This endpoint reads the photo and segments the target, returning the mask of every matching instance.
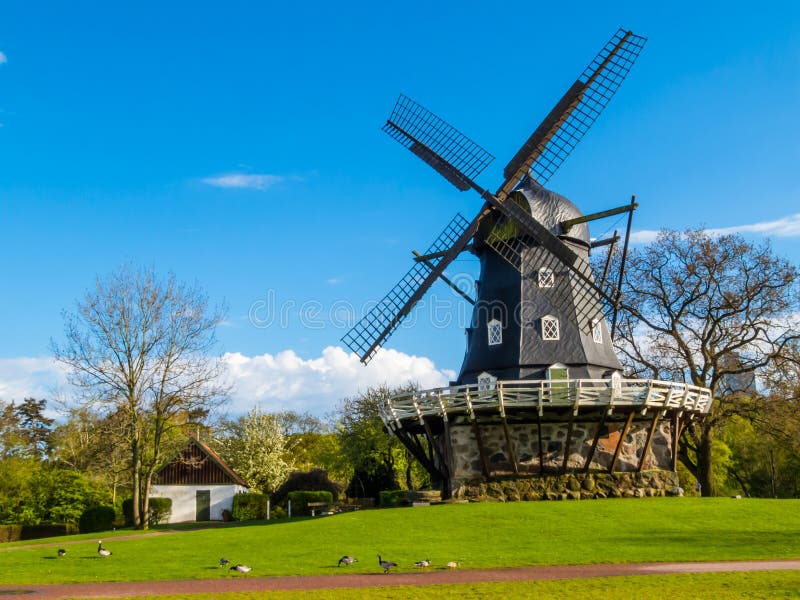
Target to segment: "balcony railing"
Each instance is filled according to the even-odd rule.
[[[576,415],[583,408],[607,408],[610,412],[617,408],[638,407],[642,409],[665,410],[671,409],[699,416],[709,413],[713,399],[709,389],[681,383],[642,379],[571,379],[567,380],[534,380],[498,381],[490,385],[474,384],[432,389],[395,395],[380,406],[381,417],[387,425],[391,423],[399,425],[404,421],[421,419],[426,416],[442,416],[464,414],[474,417],[476,410],[483,414],[489,411],[496,411],[504,417],[507,410],[524,408],[537,410],[540,416],[549,408],[572,407]]]

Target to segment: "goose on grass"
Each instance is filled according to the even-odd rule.
[[[379,564],[384,570],[384,574],[388,574],[392,568],[396,568],[397,564],[393,562],[389,561],[384,561],[380,555],[378,555]]]
[[[420,568],[425,569],[429,567],[431,563],[430,559],[424,559],[426,560],[417,561],[414,563],[416,567]]]
[[[58,557],[62,557],[66,555],[67,551],[64,549],[58,549],[57,552]]]
[[[100,557],[107,557],[112,555],[111,551],[103,548],[102,545],[102,540],[98,540],[98,547],[97,552]]]
[[[357,559],[351,556],[347,555],[340,557],[337,566],[341,566],[341,564],[345,564],[347,566],[359,561]]]
[[[251,567],[243,564],[239,564],[232,566],[229,570],[238,572],[239,573],[247,573],[251,571],[252,569]]]

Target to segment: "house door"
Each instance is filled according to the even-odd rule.
[[[210,490],[196,490],[196,521],[210,521]]]

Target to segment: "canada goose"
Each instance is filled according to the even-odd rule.
[[[416,567],[418,567],[424,569],[429,567],[431,563],[430,564],[430,559],[426,559],[424,560],[418,561],[414,563]]]
[[[113,554],[112,553],[112,552],[102,547],[102,540],[98,540],[98,548],[97,552],[99,556],[103,557],[107,557]]]
[[[448,562],[446,566],[451,569],[455,569],[460,567],[459,563],[454,561],[450,561],[452,562]]]
[[[219,559],[219,565],[220,567],[224,567],[228,565],[230,561],[229,560],[229,559],[223,557]]]
[[[389,573],[390,569],[397,567],[397,564],[393,562],[389,561],[383,561],[380,555],[378,555],[379,563],[380,566],[384,569],[384,573],[387,574]]]
[[[230,567],[230,569],[228,570],[236,571],[240,573],[247,573],[251,571],[251,567],[243,564],[237,564],[237,565]]]
[[[68,552],[64,549],[59,549],[57,550],[57,554],[59,557],[63,557]]]
[[[337,566],[341,566],[341,564],[345,564],[347,566],[359,561],[357,559],[351,556],[347,555],[345,555],[339,559]]]

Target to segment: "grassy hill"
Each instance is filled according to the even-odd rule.
[[[70,538],[55,539],[51,546],[32,548],[11,546],[0,553],[0,583],[12,584],[207,578],[231,576],[217,566],[220,556],[252,566],[254,575],[330,574],[345,570],[335,565],[341,555],[352,554],[360,560],[347,571],[375,573],[378,569],[376,554],[398,563],[400,570],[413,570],[413,561],[430,558],[436,569],[455,559],[465,568],[504,567],[555,564],[791,558],[800,558],[800,501],[788,500],[753,500],[682,498],[646,498],[593,501],[446,505],[428,507],[364,511],[321,518],[251,524],[121,540],[107,537],[104,545],[114,552],[108,559],[96,555],[96,541],[102,534],[67,545]],[[64,558],[56,558],[57,547],[69,550]]]

